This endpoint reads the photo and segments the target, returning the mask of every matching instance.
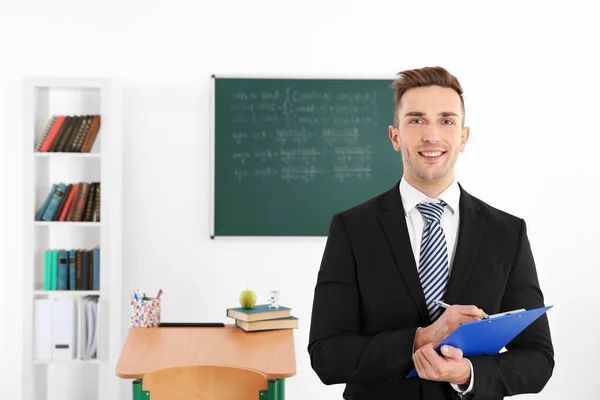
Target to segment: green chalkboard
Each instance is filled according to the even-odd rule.
[[[393,124],[394,92],[390,87],[392,80],[373,79],[260,79],[214,77],[214,217],[213,236],[326,236],[331,218],[336,212],[349,208],[391,188],[402,177],[402,163],[400,153],[394,151],[388,136],[388,127]]]

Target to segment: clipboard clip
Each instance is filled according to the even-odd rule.
[[[483,319],[489,319],[503,316],[510,315],[527,311],[523,308],[515,310],[509,311],[508,311],[491,315]]]

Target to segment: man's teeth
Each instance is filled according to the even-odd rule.
[[[423,155],[429,157],[436,157],[441,156],[442,152],[422,152]]]

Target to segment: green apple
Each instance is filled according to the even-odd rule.
[[[241,303],[242,308],[249,309],[253,308],[255,306],[257,297],[255,292],[250,290],[244,290],[240,295],[239,299],[240,305]]]

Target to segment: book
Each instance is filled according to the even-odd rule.
[[[44,290],[50,290],[51,288],[51,269],[52,257],[51,250],[46,250],[45,253],[45,266],[44,273],[45,271],[44,280]]]
[[[72,184],[68,184],[64,192],[58,205],[57,209],[52,218],[52,221],[59,221],[60,217],[60,215],[66,203],[68,197],[73,187],[73,185]]]
[[[42,134],[36,141],[35,150],[37,152],[39,152],[44,142],[45,142],[57,120],[57,116],[53,115],[47,123],[43,133]]]
[[[100,270],[99,272],[100,264],[100,250],[98,246],[97,246],[92,249],[93,255],[93,259],[92,257],[93,262],[92,273],[93,278],[92,283],[92,290],[99,290],[99,286]]]
[[[86,136],[83,141],[81,145],[80,152],[89,153],[91,150],[98,134],[101,124],[101,115],[94,115],[89,128]]]
[[[56,188],[41,218],[42,221],[52,221],[54,215],[57,211],[59,203],[60,203],[65,191],[67,186],[63,183],[58,183]]]
[[[65,250],[61,249],[57,251],[57,261],[58,259],[57,268],[57,290],[69,290],[69,252]]]
[[[44,214],[50,202],[53,197],[54,193],[58,187],[57,183],[53,184],[50,190],[50,191],[41,207],[37,210],[35,217],[35,221],[42,221],[42,217]]]
[[[282,318],[291,316],[291,309],[287,307],[281,306],[277,308],[269,308],[269,304],[264,304],[262,305],[257,305],[250,309],[246,309],[241,307],[227,309],[227,316],[240,321],[248,322]]]
[[[58,262],[58,251],[56,250],[52,250],[51,253],[51,267],[50,286],[50,290],[57,290],[57,286]]]
[[[291,316],[283,318],[272,319],[266,320],[259,320],[250,322],[246,321],[236,320],[236,326],[247,332],[257,331],[272,330],[289,329],[293,329],[298,328],[298,318]]]
[[[61,128],[63,123],[64,123],[65,117],[66,116],[58,116],[53,124],[51,129],[46,138],[45,138],[39,151],[42,152],[48,152],[50,146],[53,141]]]

